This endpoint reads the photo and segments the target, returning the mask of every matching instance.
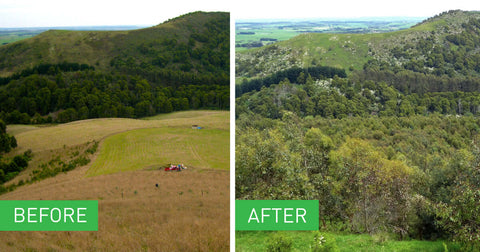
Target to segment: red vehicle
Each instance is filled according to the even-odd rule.
[[[170,165],[170,166],[165,168],[165,171],[181,171],[186,168],[184,166],[179,164],[180,165]]]

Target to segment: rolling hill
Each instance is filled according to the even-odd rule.
[[[294,67],[304,68],[319,65],[343,68],[349,73],[362,71],[367,63],[367,68],[374,62],[384,68],[390,68],[397,71],[404,69],[430,74],[440,75],[444,74],[465,76],[473,74],[478,76],[478,69],[474,67],[480,62],[478,55],[480,43],[478,42],[480,13],[456,10],[442,13],[405,30],[386,33],[360,34],[322,34],[308,33],[299,35],[291,39],[260,48],[236,53],[236,78],[243,78],[265,77],[278,71]],[[459,54],[472,60],[468,63],[457,61]],[[419,61],[424,63],[417,66]]]
[[[82,31],[50,30],[42,33],[35,37],[0,47],[0,76],[6,76],[43,63],[56,64],[66,62],[71,62],[90,65],[100,70],[113,70],[112,59],[117,65],[121,61],[128,61],[130,57],[135,62],[127,62],[138,65],[150,63],[161,56],[165,57],[165,61],[153,66],[160,64],[166,65],[174,69],[185,63],[174,57],[190,61],[195,66],[197,71],[208,66],[206,62],[201,62],[202,55],[180,55],[180,50],[191,50],[201,54],[201,50],[208,47],[223,65],[217,67],[228,70],[222,67],[228,66],[228,56],[222,55],[229,46],[228,30],[229,17],[228,13],[216,12],[209,13],[205,12],[194,12],[167,21],[159,25],[143,29],[124,31]],[[214,59],[207,59],[208,63],[212,63]],[[216,41],[209,40],[213,36]],[[174,49],[179,49],[177,54]]]
[[[438,245],[449,251],[475,251],[480,247],[477,237],[480,230],[477,199],[480,192],[479,152],[478,139],[480,128],[480,12],[448,11],[427,20],[409,29],[390,33],[360,34],[303,34],[286,41],[236,54],[237,66],[236,131],[236,199],[279,200],[319,199],[320,205],[320,231],[301,241],[293,236],[308,237],[309,233],[301,232],[277,233],[259,232],[249,237],[237,230],[237,250],[265,249],[255,246],[261,243],[270,249],[313,247],[321,243],[320,249],[355,251],[376,251],[375,245],[369,245],[364,240],[348,246],[341,237],[329,237],[329,232],[351,234],[359,239],[361,233],[382,247],[377,250],[416,251],[436,251]]]
[[[41,123],[53,121],[60,123],[91,118],[114,117],[137,118],[175,111],[195,109],[229,109],[229,13],[221,12],[193,12],[170,20],[156,26],[142,29],[125,31],[81,31],[49,30],[34,37],[6,45],[0,46],[0,118],[8,124],[16,124]]]

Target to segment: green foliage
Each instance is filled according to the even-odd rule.
[[[313,241],[311,243],[310,247],[312,252],[335,252],[339,251],[336,241],[334,236],[326,233],[322,233],[318,231],[314,231]]]
[[[90,163],[89,155],[93,155],[98,147],[98,142],[94,141],[92,143],[88,143],[88,147],[85,152],[80,154],[78,151],[72,153],[73,158],[69,160],[62,160],[59,155],[53,158],[47,162],[40,164],[37,169],[34,169],[31,173],[30,178],[24,183],[31,183],[51,177],[55,177],[57,175],[62,172],[67,172],[81,166],[84,166]]]
[[[30,40],[26,40],[0,47],[0,73],[8,77],[0,78],[0,116],[8,124],[48,123],[53,121],[62,123],[90,118],[109,117],[142,117],[160,113],[193,109],[229,109],[229,14],[220,12],[215,13],[195,12],[152,28],[120,32],[48,31]]]
[[[424,115],[435,113],[454,115],[480,115],[480,95],[478,91],[466,92],[451,90],[440,92],[429,92],[411,93],[397,89],[393,86],[388,86],[386,82],[374,82],[369,80],[355,81],[343,78],[334,78],[329,80],[317,80],[315,84],[303,85],[288,84],[282,83],[272,85],[268,88],[263,88],[259,91],[247,93],[236,99],[237,116],[243,113],[253,113],[274,119],[281,118],[283,111],[290,111],[300,116],[320,116],[330,118],[343,118],[349,116],[365,116],[369,115],[388,116],[399,116]],[[437,85],[439,81],[467,88],[467,84],[457,84],[440,79],[432,81],[432,85]],[[425,78],[420,76],[408,78],[418,80]]]
[[[286,235],[282,232],[277,232],[269,239],[267,241],[266,251],[271,252],[285,252],[292,251],[292,247],[293,241],[290,237]]]
[[[480,47],[480,25],[477,12],[454,11],[446,13],[409,30],[395,33],[360,35],[305,34],[290,40],[239,55],[237,71],[243,78],[242,83],[261,83],[252,77],[263,76],[294,67],[320,64],[348,67],[342,60],[348,56],[356,65],[363,59],[363,70],[352,66],[354,72],[347,78],[322,79],[299,72],[294,76],[281,79],[248,93],[244,93],[236,99],[236,195],[238,199],[316,199],[320,201],[321,227],[326,230],[337,230],[374,235],[365,244],[374,243],[386,248],[397,239],[448,239],[460,242],[447,250],[478,250],[480,184],[478,147],[480,96],[480,79],[478,51]],[[349,250],[364,250],[364,245],[356,245]],[[317,57],[336,58],[331,62]],[[441,243],[437,250],[442,250],[446,247]]]
[[[0,153],[8,153],[12,148],[16,148],[17,146],[17,142],[14,136],[12,136],[6,133],[6,125],[0,118]],[[1,159],[1,155],[0,155],[0,159]]]
[[[24,154],[15,156],[11,159],[7,159],[3,158],[0,155],[0,184],[2,184],[12,179],[16,176],[22,171],[28,167],[28,163],[31,159],[32,158],[32,154],[31,150],[27,150]]]
[[[228,86],[209,84],[178,86],[168,86],[152,83],[142,78],[116,74],[112,75],[89,71],[73,73],[60,73],[55,76],[32,75],[10,83],[4,89],[0,89],[0,117],[10,124],[17,123],[25,124],[32,123],[45,123],[53,121],[62,123],[89,118],[108,117],[143,117],[155,114],[182,110],[208,108],[213,109],[229,109],[229,90]],[[57,114],[51,114],[57,110]]]
[[[319,232],[329,241],[336,240],[331,246],[339,249],[331,251],[360,251],[364,252],[379,251],[427,251],[431,252],[444,251],[446,246],[449,251],[465,251],[459,243],[451,242],[444,240],[431,241],[409,240],[400,241],[393,239],[387,239],[382,243],[376,242],[372,236],[364,234],[355,234],[324,232]],[[235,235],[236,239],[236,251],[266,251],[267,242],[272,236],[272,232],[268,231],[236,231]],[[317,231],[291,231],[282,233],[293,241],[292,248],[293,251],[311,251],[314,237]]]
[[[335,76],[345,78],[346,76],[345,70],[339,68],[324,66],[314,66],[316,67],[303,68],[295,67],[277,72],[267,77],[258,79],[254,79],[249,81],[244,81],[236,86],[236,96],[238,97],[245,93],[250,92],[255,90],[258,91],[263,87],[268,87],[273,84],[279,83],[283,80],[288,79],[289,82],[295,82],[301,84],[305,84],[305,75],[307,75],[311,78],[317,79],[324,78],[332,78]]]
[[[451,232],[456,240],[469,244],[473,248],[480,248],[480,205],[478,204],[480,197],[480,171],[478,170],[480,159],[478,147],[476,145],[473,154],[462,150],[458,152],[453,164],[454,166],[454,173],[450,178],[452,181],[447,199],[437,203],[434,207],[435,214],[438,218],[439,225]]]
[[[343,226],[342,231],[367,232],[374,234],[393,233],[400,239],[410,237],[435,239],[448,236],[452,229],[459,230],[456,225],[469,226],[460,218],[449,224],[450,216],[460,210],[466,219],[475,217],[476,208],[467,202],[475,202],[476,176],[472,169],[475,165],[476,152],[470,141],[477,138],[480,121],[472,116],[455,117],[438,115],[401,117],[383,117],[328,119],[317,117],[300,118],[285,110],[282,119],[273,120],[260,117],[238,116],[236,134],[236,198],[241,199],[316,199],[320,201],[321,225],[328,229],[330,225]],[[432,207],[438,204],[444,207],[445,222],[437,221],[440,213],[435,213]],[[464,195],[468,187],[472,193]],[[474,225],[468,230],[476,230]]]

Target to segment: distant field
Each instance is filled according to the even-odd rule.
[[[101,144],[96,153],[90,156],[92,163],[31,184],[20,186],[13,191],[0,195],[0,200],[99,200],[99,232],[2,232],[0,239],[0,251],[225,251],[229,249],[229,111],[187,111],[153,117],[146,120],[113,118],[78,121],[66,124],[41,126],[9,125],[8,132],[14,134],[19,144],[17,152],[32,149],[34,157],[29,166],[13,182],[27,178],[33,169],[56,156],[67,161],[74,152],[83,152],[87,142],[97,141]],[[167,172],[154,168],[169,162],[182,162],[191,168],[183,172]],[[200,125],[205,129],[193,130],[191,125]]]
[[[99,151],[99,155],[86,174],[91,175],[95,175],[113,173],[120,171],[136,170],[148,168],[159,169],[170,163],[176,164],[182,163],[188,167],[192,167],[214,169],[229,169],[229,132],[226,130],[205,129],[197,130],[190,128],[153,128],[151,129],[142,129],[130,131],[114,135],[105,139]]]
[[[409,28],[414,25],[423,20],[425,18],[416,18],[387,17],[383,18],[365,18],[356,20],[352,19],[346,20],[338,19],[322,20],[318,19],[282,20],[240,20],[236,22],[236,36],[235,34],[236,51],[243,51],[249,48],[256,47],[274,42],[269,40],[281,41],[286,40],[303,33],[334,33],[338,34],[342,33],[357,34],[390,32]]]
[[[145,26],[93,26],[89,27],[44,27],[34,28],[36,27],[28,28],[0,28],[0,46],[6,44],[11,43],[25,39],[30,38],[48,30],[52,29],[73,30],[87,30],[91,31],[106,30],[129,30],[142,28]]]

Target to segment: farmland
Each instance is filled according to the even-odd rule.
[[[89,175],[95,175],[120,171],[131,170],[136,170],[148,167],[152,168],[165,167],[168,163],[183,162],[186,166],[201,167],[209,167],[217,169],[224,169],[228,168],[228,160],[221,157],[228,157],[229,150],[228,131],[222,130],[193,130],[189,128],[152,128],[150,129],[142,129],[125,132],[107,138],[104,142],[99,155],[88,172]],[[210,143],[216,143],[214,146]]]
[[[32,27],[10,28],[0,28],[0,45],[4,45],[32,37],[48,30],[54,29],[73,30],[82,31],[89,30],[87,31],[116,30],[130,30],[134,29],[143,28],[138,26],[80,26],[76,27]]]
[[[350,33],[348,34],[359,33],[372,33],[387,32],[409,28],[413,25],[422,20],[422,18],[394,17],[386,17],[382,18],[362,18],[346,20],[334,19],[278,19],[238,20],[236,23],[236,51],[242,51],[254,47],[260,47],[278,41],[283,41],[304,33],[327,33],[331,34]]]
[[[0,196],[0,200],[99,200],[99,227],[97,232],[4,232],[0,240],[0,250],[55,250],[107,250],[111,251],[126,250],[211,251],[228,250],[229,230],[229,179],[228,130],[229,112],[208,111],[185,111],[142,120],[124,119],[95,119],[50,126],[28,127],[21,125],[10,125],[7,130],[17,138],[19,147],[13,152],[20,152],[25,149],[32,149],[34,156],[28,168],[9,183],[16,183],[20,180],[27,180],[33,170],[38,169],[39,165],[59,156],[61,160],[68,160],[75,151],[83,152],[83,147],[95,141],[100,143],[97,152],[87,157],[92,160],[89,164],[41,181],[17,187],[15,190]],[[160,170],[160,166],[169,162],[183,162],[190,168],[183,172],[167,172]],[[160,142],[165,139],[174,136],[168,142],[178,148],[166,153],[159,151],[167,145]],[[110,166],[105,163],[111,153],[116,153]],[[114,145],[120,139],[129,139],[122,145],[118,146]],[[201,130],[191,129],[192,123],[205,128]],[[138,157],[144,149],[151,149],[152,153],[142,152],[146,156]],[[191,144],[189,149],[181,150],[187,142]],[[139,165],[130,165],[131,160],[137,160]],[[200,155],[202,160],[192,154],[194,150]],[[177,150],[181,152],[183,158],[176,154]]]

